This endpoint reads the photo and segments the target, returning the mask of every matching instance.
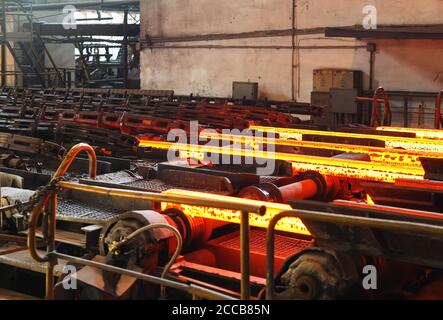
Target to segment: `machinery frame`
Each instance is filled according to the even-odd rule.
[[[250,296],[249,246],[249,213],[264,215],[266,211],[266,207],[262,205],[256,205],[249,203],[242,204],[212,199],[196,199],[184,196],[175,196],[145,192],[114,189],[82,185],[75,183],[58,181],[66,172],[73,161],[80,152],[86,151],[89,157],[89,176],[95,180],[97,162],[95,153],[92,147],[86,144],[78,144],[69,151],[51,181],[57,186],[39,200],[32,211],[29,221],[28,244],[30,254],[38,262],[47,263],[46,272],[46,299],[53,299],[54,279],[54,268],[58,258],[71,262],[93,267],[103,270],[133,277],[140,280],[185,291],[196,297],[211,299],[233,299],[232,297],[194,285],[187,285],[182,283],[161,278],[96,262],[57,252],[55,248],[57,189],[81,190],[88,192],[103,194],[109,196],[121,196],[127,198],[133,198],[174,203],[189,204],[239,210],[241,211],[241,225],[240,229],[241,241],[241,300],[248,300]],[[36,242],[37,223],[45,208],[49,210],[46,216],[47,227],[43,231],[46,242],[46,255],[38,254]]]

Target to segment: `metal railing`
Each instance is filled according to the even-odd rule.
[[[55,245],[57,190],[52,190],[37,203],[31,213],[29,220],[28,245],[30,253],[34,260],[43,263],[47,263],[46,272],[46,299],[53,299],[54,279],[54,269],[58,258],[71,262],[133,277],[137,279],[155,284],[182,290],[196,296],[209,299],[233,299],[232,297],[203,287],[192,285],[157,277],[88,260],[56,252]],[[250,229],[249,222],[249,213],[262,215],[266,214],[266,207],[261,204],[231,202],[217,199],[196,199],[185,196],[174,196],[156,193],[106,188],[86,185],[64,181],[58,181],[66,172],[79,153],[85,151],[89,158],[89,172],[90,178],[95,179],[96,175],[97,162],[96,155],[92,147],[86,144],[78,144],[71,149],[61,163],[52,180],[57,185],[57,189],[63,189],[83,191],[113,197],[121,197],[129,199],[136,199],[211,207],[241,211],[240,241],[241,245],[241,299],[250,299],[249,233]],[[46,253],[43,255],[38,252],[36,241],[37,223],[45,210],[44,222],[47,227],[43,229],[43,237],[46,241]]]
[[[71,88],[73,84],[72,75],[73,69],[66,68],[58,69],[58,72],[51,68],[45,68],[45,72],[41,74],[47,88]],[[12,86],[11,85],[23,87],[29,87],[28,81],[30,77],[37,77],[38,73],[17,71],[8,70],[4,72],[0,72],[3,76],[7,77],[6,85]],[[59,73],[62,73],[62,78],[59,77]]]
[[[357,101],[364,102],[371,102],[371,118],[370,122],[372,127],[385,126],[390,126],[392,122],[392,113],[389,101],[389,97],[387,93],[383,87],[379,87],[374,93],[373,98],[361,97],[357,97]],[[383,115],[380,115],[378,108],[379,104],[383,105]]]

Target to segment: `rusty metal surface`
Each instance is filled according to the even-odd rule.
[[[272,176],[260,176],[260,184],[267,183],[273,183],[281,179],[282,179],[282,177]]]
[[[19,251],[26,250],[26,247],[17,243],[13,242],[6,242],[4,243],[0,243],[0,256],[12,253]],[[27,239],[23,237],[24,241],[25,240]]]
[[[84,248],[86,248],[86,235],[81,233],[76,233],[59,229],[58,231],[57,229],[55,236],[55,240],[58,242],[67,244],[77,246]],[[36,236],[40,238],[43,238],[43,234],[41,230],[39,228],[36,232]]]
[[[113,293],[105,283],[102,271],[96,268],[92,267],[86,266],[74,274],[73,277],[80,281],[89,285],[97,288],[102,291],[106,292],[106,293],[116,297],[120,297],[130,289],[136,281],[138,279],[124,275],[120,279],[116,287],[115,293],[114,291]],[[107,263],[105,257],[101,256],[95,256],[92,261],[103,263]],[[134,267],[135,271],[142,272],[141,268]]]
[[[46,270],[46,263],[39,263],[34,260],[30,255],[28,249],[23,249],[23,250],[11,253],[4,255],[0,255],[0,264],[3,264],[11,266],[44,274]],[[59,277],[62,273],[63,268],[66,262],[58,258],[58,262],[55,268],[55,275]],[[39,252],[42,254],[44,253],[41,251]]]
[[[230,180],[226,177],[211,175],[206,174],[197,172],[187,172],[180,170],[166,169],[159,172],[159,179],[167,183],[179,186],[180,187],[200,189],[205,190],[209,192],[216,192],[230,194],[234,194],[234,188]]]
[[[96,180],[99,181],[113,183],[121,184],[125,184],[132,183],[141,179],[143,179],[141,177],[131,172],[131,171],[126,170],[124,171],[120,171],[102,175],[99,175]]]
[[[195,179],[191,179],[192,183],[186,179],[178,179],[178,175],[182,173],[185,177],[185,171],[177,171],[174,177],[170,175],[174,172],[166,171],[157,179],[144,179],[140,176],[129,171],[122,171],[98,176],[95,181],[91,181],[81,180],[82,183],[106,186],[118,188],[118,186],[131,188],[139,190],[144,190],[154,192],[163,192],[167,190],[181,188],[186,188],[187,190],[204,191],[210,191],[219,194],[231,194],[232,190],[225,183],[226,181],[221,178],[214,176],[199,175],[198,178],[206,177],[212,180],[208,182],[202,181],[196,181]],[[192,176],[192,171],[188,174]]]
[[[192,183],[192,186],[196,189],[208,189],[208,191],[220,192],[224,191],[219,188],[214,188],[213,185],[214,180],[218,180],[222,179],[229,182],[231,185],[231,194],[235,189],[237,191],[246,186],[259,183],[260,177],[255,172],[256,168],[254,166],[246,167],[248,166],[232,165],[228,166],[224,165],[214,166],[199,166],[195,167],[191,166],[186,162],[172,163],[167,163],[163,162],[158,164],[159,179],[167,175],[162,173],[165,171],[177,171],[177,175],[181,175],[183,178],[181,182],[183,187],[189,187],[190,182],[185,180],[195,180],[191,178],[194,175],[201,175],[203,179],[207,181],[209,185],[205,186],[203,182]],[[212,188],[208,187],[212,183]]]
[[[362,185],[375,203],[382,205],[419,210],[423,210],[443,213],[443,202],[440,200],[443,199],[443,190],[440,189],[429,184],[421,183],[405,185],[399,184],[392,185],[367,182],[363,182]]]
[[[163,192],[168,190],[180,188],[179,186],[170,184],[165,182],[158,179],[146,180],[142,179],[144,180],[139,180],[125,185],[142,190],[154,192]],[[202,189],[194,188],[187,187],[186,190],[193,191],[207,191],[206,189]],[[215,191],[211,193],[218,194],[226,195],[229,193],[225,191]]]

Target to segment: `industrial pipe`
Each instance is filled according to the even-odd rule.
[[[32,211],[29,220],[28,245],[31,256],[38,262],[47,262],[49,257],[40,255],[36,250],[35,239],[37,223],[44,209],[48,204],[50,199],[52,199],[52,205],[54,205],[54,198],[56,201],[56,197],[54,197],[55,191],[50,192],[52,193],[46,195],[37,205]],[[88,153],[89,159],[89,174],[92,179],[95,179],[96,175],[97,162],[96,155],[92,147],[82,143],[75,146],[71,149],[63,160],[53,177],[52,181],[64,175],[74,160],[80,152],[85,151]],[[54,212],[48,215],[53,217],[50,217],[48,226],[52,229],[49,233],[50,234],[54,232],[55,224],[55,213],[56,207],[51,208]]]
[[[339,186],[337,186],[338,180],[331,177],[324,177],[316,172],[305,172],[296,177],[298,181],[296,182],[279,186],[273,183],[265,183],[258,186],[249,186],[240,191],[238,197],[243,198],[264,201],[282,203],[287,203],[291,200],[313,200],[326,201],[328,197],[334,197],[337,192],[334,195],[334,190],[338,191]]]
[[[22,5],[26,8],[32,9],[32,11],[44,11],[61,10],[67,6],[74,6],[77,8],[91,8],[95,9],[100,8],[112,8],[124,6],[135,6],[139,7],[140,3],[140,0],[127,0],[123,1],[99,1],[91,2],[93,1],[77,2],[69,2],[46,4],[40,4]],[[6,8],[6,12],[18,11],[21,9],[19,5],[8,5]]]
[[[55,250],[56,211],[57,203],[57,195],[56,190],[52,190],[50,193],[45,195],[34,208],[29,218],[28,235],[28,246],[30,254],[37,262],[47,262],[46,275],[46,299],[53,299],[54,273],[55,260],[46,255]],[[50,183],[55,183],[56,179],[62,177],[67,171],[74,160],[80,152],[85,151],[87,152],[89,159],[89,174],[92,179],[95,179],[97,170],[97,160],[95,152],[90,145],[79,143],[71,149],[63,160],[53,177]],[[38,221],[45,208],[46,207],[48,213],[46,217],[46,222],[48,227],[46,235],[47,245],[47,254],[42,256],[37,252],[36,237],[36,230]]]

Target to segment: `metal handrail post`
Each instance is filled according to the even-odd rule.
[[[241,256],[241,300],[249,300],[250,298],[250,236],[249,212],[242,209],[241,216],[240,232]]]
[[[28,245],[31,256],[38,262],[46,262],[46,299],[53,299],[54,277],[54,268],[58,259],[49,256],[49,253],[55,250],[56,213],[57,207],[57,195],[56,191],[53,191],[45,196],[33,210],[29,220]],[[92,179],[95,179],[97,170],[97,160],[95,152],[92,147],[86,144],[78,144],[71,149],[61,163],[52,180],[59,178],[65,174],[74,160],[80,152],[85,151],[88,153],[89,161],[89,174]],[[47,245],[46,256],[42,256],[37,252],[36,243],[36,231],[38,221],[45,208],[47,213],[46,218],[48,228],[47,233]]]
[[[49,253],[55,250],[55,239],[56,225],[55,221],[57,200],[57,195],[55,191],[51,195],[48,207],[48,212],[47,216],[48,220],[48,229],[47,248],[46,252],[48,257],[48,261],[46,267],[46,273],[45,290],[46,292],[45,299],[52,300],[54,296],[54,268],[57,263],[57,258],[49,256]]]

